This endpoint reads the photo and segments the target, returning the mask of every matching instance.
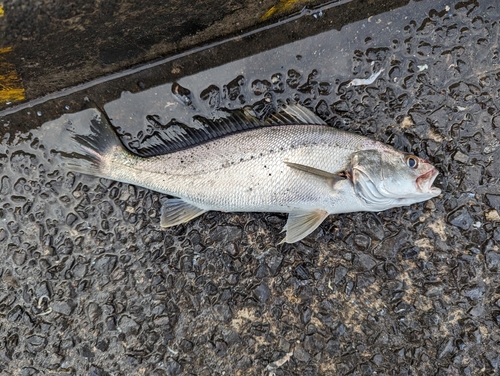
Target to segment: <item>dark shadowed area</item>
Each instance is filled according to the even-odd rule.
[[[171,59],[159,65],[102,80],[91,86],[0,112],[0,373],[10,375],[375,375],[489,375],[499,373],[500,277],[500,165],[500,63],[498,53],[500,8],[493,0],[465,1],[424,0],[368,14],[367,8],[320,7],[290,22]],[[279,245],[286,215],[274,214],[209,212],[188,223],[167,229],[160,228],[160,208],[164,195],[134,186],[63,170],[58,152],[73,152],[70,131],[86,135],[97,110],[89,107],[86,97],[105,110],[126,145],[133,150],[147,146],[152,137],[164,134],[172,122],[194,127],[193,117],[215,115],[218,110],[251,106],[259,115],[286,101],[301,102],[332,126],[364,135],[430,160],[441,173],[435,183],[444,193],[431,201],[378,213],[355,213],[331,216],[316,231],[299,243]],[[101,55],[102,61],[110,61],[122,55]]]

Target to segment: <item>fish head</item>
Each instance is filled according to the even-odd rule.
[[[376,211],[396,207],[409,205],[427,200],[437,196],[441,193],[440,189],[432,185],[439,172],[436,168],[425,159],[384,146],[382,149],[363,150],[354,154],[351,160],[350,173],[355,192],[370,206],[370,210]]]

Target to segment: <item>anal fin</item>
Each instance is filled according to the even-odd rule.
[[[191,220],[197,217],[206,212],[206,210],[197,207],[191,204],[185,202],[181,199],[176,198],[172,198],[167,200],[163,205],[161,209],[161,227],[171,227]]]
[[[288,219],[283,231],[286,231],[286,237],[278,244],[287,243],[294,243],[304,238],[316,229],[324,220],[328,215],[327,211],[321,209],[317,209],[312,211],[294,211],[289,214]]]

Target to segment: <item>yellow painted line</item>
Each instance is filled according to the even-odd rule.
[[[309,1],[295,0],[280,0],[278,4],[270,8],[261,18],[261,20],[265,20],[276,14],[286,13],[296,8],[298,4],[302,3],[306,3]]]
[[[12,47],[4,47],[0,49],[0,104],[17,101],[21,101],[25,99],[25,91],[20,78],[14,65],[6,59],[6,54],[12,52]],[[3,4],[0,4],[0,17],[3,17],[5,13],[4,11]]]

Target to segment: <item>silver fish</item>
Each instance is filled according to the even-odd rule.
[[[176,197],[167,199],[162,208],[161,225],[167,227],[181,224],[212,210],[231,212],[271,212],[290,213],[283,231],[287,232],[282,242],[292,243],[301,240],[313,231],[331,214],[361,211],[382,211],[390,208],[404,206],[430,199],[439,195],[442,191],[432,185],[439,172],[426,160],[397,150],[387,145],[356,134],[345,132],[329,126],[308,109],[298,105],[289,105],[264,121],[258,120],[247,111],[216,121],[206,120],[203,130],[207,136],[197,136],[191,131],[178,132],[168,143],[183,142],[187,147],[166,154],[148,157],[136,155],[125,148],[107,120],[103,118],[92,125],[92,134],[88,136],[74,135],[78,144],[80,156],[66,161],[67,167],[79,172],[141,186]],[[163,150],[161,146],[151,148],[157,152]],[[234,129],[244,129],[240,132],[234,133]],[[204,138],[204,142],[195,144]]]

